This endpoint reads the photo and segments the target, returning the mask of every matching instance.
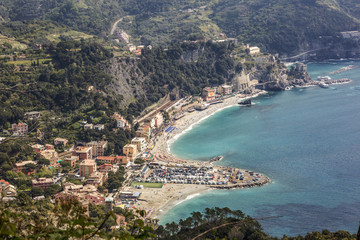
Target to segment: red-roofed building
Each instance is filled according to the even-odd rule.
[[[12,124],[12,130],[14,135],[24,135],[28,133],[28,125],[25,123],[21,123],[17,124]]]
[[[99,171],[102,172],[108,172],[112,171],[113,167],[113,165],[111,164],[102,164],[104,165],[99,166]]]

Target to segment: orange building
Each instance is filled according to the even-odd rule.
[[[137,148],[137,146],[132,144],[128,144],[123,147],[123,152],[125,156],[132,160],[134,160],[135,159],[138,153]]]
[[[215,99],[215,95],[216,91],[214,88],[206,87],[203,90],[203,99],[206,101],[210,101]]]

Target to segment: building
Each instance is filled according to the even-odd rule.
[[[232,86],[226,85],[222,85],[221,87],[222,91],[222,95],[230,95],[232,92]]]
[[[68,142],[68,140],[63,138],[55,138],[54,143],[54,145],[59,146],[66,146]]]
[[[297,61],[295,70],[298,72],[307,72],[307,65],[303,63],[298,62]]]
[[[141,137],[145,138],[147,142],[150,140],[151,134],[151,127],[149,126],[142,126],[138,128],[136,132],[136,137]]]
[[[24,135],[28,133],[28,125],[25,123],[21,123],[17,124],[12,124],[12,130],[14,135],[18,135],[20,136]]]
[[[203,89],[203,93],[202,95],[204,100],[206,101],[210,101],[215,99],[215,95],[216,91],[214,88],[206,87]]]
[[[128,163],[127,157],[125,156],[116,156],[116,163],[120,164],[121,165],[127,165]]]
[[[84,177],[88,177],[94,172],[96,172],[97,168],[96,162],[94,160],[86,159],[87,160],[83,160],[80,164],[79,170],[80,176]]]
[[[90,147],[84,147],[80,146],[78,147],[74,150],[73,151],[72,156],[78,156],[80,161],[87,159],[92,159],[93,155],[92,157],[92,148]]]
[[[141,194],[140,192],[125,191],[121,191],[119,195],[119,199],[122,199],[135,200],[139,198]]]
[[[48,144],[47,143],[44,147],[45,150],[54,150],[54,145]]]
[[[138,153],[137,148],[137,146],[132,144],[128,144],[123,147],[123,153],[128,159],[133,160],[135,159]]]
[[[94,125],[94,130],[101,131],[105,129],[105,125],[103,124],[96,124],[98,125]]]
[[[249,55],[255,55],[260,53],[260,48],[256,46],[252,47],[251,48],[248,44],[247,46],[247,51]]]
[[[112,197],[107,197],[105,200],[106,211],[108,212],[113,210],[114,200]]]
[[[2,199],[4,202],[5,197],[13,197],[17,196],[17,191],[16,187],[10,184],[3,186],[1,188],[3,199]]]
[[[360,32],[358,31],[347,31],[345,32],[341,32],[342,37],[346,39],[360,39]]]
[[[40,151],[40,156],[43,158],[48,159],[50,162],[50,166],[54,166],[58,165],[59,157],[58,153],[54,150],[48,149],[50,150],[45,150],[41,152]]]
[[[158,128],[163,124],[164,120],[163,114],[160,112],[159,112],[155,115],[154,119],[155,117],[155,127]]]
[[[21,162],[15,163],[15,167],[17,172],[22,172],[28,175],[32,174],[34,170],[29,168],[25,165],[32,164],[36,165],[37,163],[33,161],[25,161]]]
[[[131,126],[128,122],[124,117],[117,113],[114,113],[112,117],[112,118],[116,120],[117,124],[117,128],[130,129],[131,127]]]
[[[128,161],[126,156],[98,156],[96,160],[99,162],[107,164],[115,164],[117,163],[121,165],[127,165]]]
[[[104,164],[100,166],[99,167],[99,172],[109,172],[113,170],[113,165],[111,164]]]
[[[53,179],[49,178],[41,178],[37,179],[32,179],[32,187],[40,187],[45,191],[47,187],[54,184],[54,183]]]
[[[106,148],[108,144],[108,142],[106,141],[93,141],[88,143],[87,142],[86,146],[91,147],[92,151],[92,157],[104,156]]]
[[[139,153],[144,151],[146,147],[146,139],[142,137],[136,137],[132,139],[131,144],[132,144],[137,146],[137,150]]]
[[[26,112],[24,115],[25,117],[31,120],[33,119],[37,119],[40,118],[40,112],[34,111],[30,112]]]
[[[32,147],[34,152],[38,153],[42,152],[45,148],[45,146],[40,144],[35,144],[30,147]]]
[[[100,186],[104,185],[102,184],[106,181],[108,174],[107,176],[107,172],[94,172],[89,175],[87,181],[86,179],[86,184],[90,184],[96,186],[96,187]]]
[[[85,124],[84,126],[84,130],[89,130],[94,128],[94,125],[92,124]]]
[[[66,157],[63,159],[64,163],[69,163],[70,167],[73,168],[76,166],[76,162],[80,161],[79,160],[79,157],[77,156],[69,156],[71,157]]]

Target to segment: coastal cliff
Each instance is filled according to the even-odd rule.
[[[123,96],[124,100],[123,102],[124,106],[138,99],[143,99],[147,102],[155,102],[176,88],[180,89],[181,95],[196,95],[201,94],[202,89],[207,86],[214,86],[224,84],[232,84],[235,91],[252,91],[253,88],[272,91],[279,91],[284,90],[288,87],[296,85],[303,85],[309,83],[311,80],[306,70],[293,72],[289,69],[276,57],[272,55],[260,53],[254,56],[250,55],[246,52],[246,47],[231,41],[219,42],[187,42],[170,46],[169,49],[155,48],[151,50],[144,50],[142,56],[135,58],[112,58],[105,71],[114,79],[107,89],[115,94],[119,94]]]

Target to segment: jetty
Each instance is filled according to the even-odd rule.
[[[330,79],[332,78],[326,79],[322,78],[322,80],[320,81],[313,81],[314,84],[318,86],[323,88],[327,88],[330,85],[343,84],[351,82],[352,80],[347,78],[337,79]]]

